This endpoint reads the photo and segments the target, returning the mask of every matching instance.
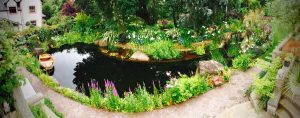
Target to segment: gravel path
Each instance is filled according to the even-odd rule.
[[[237,104],[249,101],[247,97],[244,96],[245,90],[249,87],[253,80],[252,76],[258,74],[261,70],[257,68],[252,68],[245,72],[238,71],[234,72],[231,78],[230,82],[220,87],[214,89],[204,94],[194,98],[190,99],[186,102],[161,109],[156,110],[149,112],[136,113],[132,114],[117,113],[99,109],[92,108],[81,104],[77,102],[63,96],[64,95],[59,94],[51,89],[47,88],[38,78],[30,73],[24,68],[18,68],[18,72],[22,74],[26,77],[31,81],[32,85],[37,92],[40,92],[49,98],[50,98],[57,110],[63,113],[66,118],[113,118],[134,117],[141,118],[139,117],[152,118],[186,118],[184,117],[193,118],[212,118],[223,111],[224,109],[229,108]]]

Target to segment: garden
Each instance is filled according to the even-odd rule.
[[[1,67],[0,71],[1,93],[0,104],[7,102],[12,105],[12,90],[21,84],[17,81],[23,81],[22,76],[16,73],[16,66],[22,66],[39,78],[48,87],[57,92],[82,104],[92,107],[112,111],[128,113],[150,111],[181,103],[198,96],[229,82],[233,71],[246,71],[250,68],[256,66],[264,67],[258,78],[254,80],[248,92],[255,92],[259,97],[260,108],[266,108],[268,100],[274,96],[275,80],[278,70],[284,66],[282,62],[289,59],[297,58],[297,51],[293,55],[286,53],[282,54],[280,58],[269,58],[272,52],[282,40],[292,33],[295,41],[289,43],[292,45],[299,40],[297,27],[299,23],[300,4],[295,0],[287,2],[283,0],[216,0],[212,1],[206,0],[202,1],[196,0],[189,1],[185,0],[118,0],[114,1],[104,0],[43,0],[43,12],[46,16],[42,27],[29,26],[26,30],[18,31],[12,30],[9,22],[3,20],[0,24],[2,29],[0,37],[0,61]],[[39,55],[45,53],[50,54],[54,60],[54,68],[48,70],[41,67]],[[34,113],[40,112],[37,107],[32,107]],[[52,103],[47,98],[46,102],[53,107]],[[284,50],[290,50],[288,45]],[[289,11],[296,8],[295,12]],[[63,117],[59,112],[59,117]]]

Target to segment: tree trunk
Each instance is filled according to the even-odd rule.
[[[174,25],[177,29],[178,26],[177,21],[177,15],[175,9],[173,9],[172,13],[173,15],[173,19]]]

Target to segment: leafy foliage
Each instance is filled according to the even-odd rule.
[[[42,3],[42,11],[44,15],[45,13],[46,19],[47,19],[51,18],[57,15],[59,14],[57,13],[59,13],[62,6],[65,0],[43,0]]]
[[[275,82],[278,70],[282,67],[282,63],[280,58],[279,57],[275,59],[274,59],[270,65],[264,69],[266,71],[266,75],[262,78],[255,79],[252,88],[255,93],[260,97],[260,104],[261,108],[265,108],[269,99],[272,97],[273,97],[273,91],[275,86]]]
[[[174,47],[172,42],[171,41],[167,41],[161,40],[162,41],[157,41],[148,45],[147,46],[146,50],[144,50],[145,52],[146,53],[150,55],[155,59],[161,60],[162,59],[170,59],[179,58],[181,56],[179,52],[180,51],[177,51]]]
[[[248,54],[243,54],[239,56],[235,58],[234,57],[233,64],[233,68],[244,70],[244,71],[248,69],[252,61],[252,55]]]
[[[175,83],[171,83],[172,87],[168,89],[167,90],[167,94],[169,90],[170,91],[171,97],[172,102],[176,104],[187,100],[187,99],[200,94],[207,92],[210,88],[205,77],[202,77],[197,75],[192,77],[188,77],[184,75],[185,76],[179,77],[181,78],[176,81],[177,82],[173,81]]]
[[[32,115],[36,118],[47,118],[47,116],[45,112],[43,110],[41,106],[42,105],[35,105],[30,108],[32,113],[34,114]]]
[[[224,65],[227,65],[227,61],[226,60],[223,56],[219,49],[214,49],[216,50],[212,50],[210,51],[211,57],[212,59],[221,63]]]
[[[198,55],[204,55],[205,53],[205,47],[206,46],[202,45],[197,47],[194,49],[194,52]]]
[[[21,76],[16,73],[16,67],[18,63],[17,61],[15,49],[13,47],[14,40],[10,37],[7,37],[7,34],[4,32],[0,32],[0,76],[0,100],[0,104],[3,104],[4,100],[5,101],[12,105],[14,101],[13,96],[13,90],[20,85]]]
[[[275,17],[273,21],[272,22],[272,28],[274,32],[274,40],[277,41],[281,40],[287,36],[288,34],[289,33],[296,29],[296,27],[300,25],[300,21],[298,19],[300,18],[299,13],[300,15],[300,1],[298,0],[291,0],[287,1],[283,0],[274,0],[268,4],[268,8],[271,16]],[[273,43],[277,43],[279,42],[275,42]],[[282,27],[283,26],[285,27]]]

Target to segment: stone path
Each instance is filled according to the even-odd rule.
[[[221,113],[216,116],[216,118],[274,118],[273,116],[263,110],[259,111],[256,111],[252,105],[250,101],[236,105],[231,108],[225,110]]]
[[[257,68],[252,68],[245,72],[238,71],[234,72],[230,81],[226,84],[220,87],[214,89],[204,94],[194,98],[190,99],[186,102],[161,109],[156,110],[149,112],[135,113],[133,114],[117,113],[99,109],[92,108],[81,104],[63,96],[52,90],[46,87],[37,77],[33,75],[23,68],[18,68],[18,72],[23,74],[25,76],[31,81],[32,85],[37,92],[40,92],[49,98],[50,98],[57,110],[63,113],[66,118],[113,118],[134,117],[138,118],[142,117],[146,118],[150,117],[161,118],[181,118],[185,117],[192,118],[212,118],[216,116],[227,108],[229,108],[235,105],[249,101],[247,97],[244,96],[245,90],[249,87],[253,80],[253,75],[257,75],[261,70]]]

